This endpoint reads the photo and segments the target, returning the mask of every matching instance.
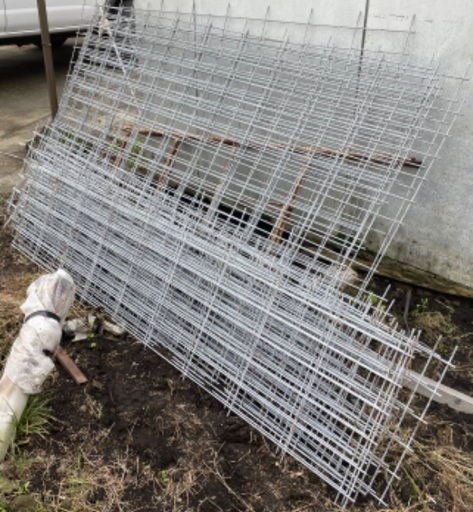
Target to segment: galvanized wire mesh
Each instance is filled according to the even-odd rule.
[[[81,298],[108,311],[118,322],[273,441],[284,454],[289,453],[334,487],[343,506],[363,493],[383,499],[400,466],[388,461],[396,453],[400,462],[412,442],[402,429],[405,417],[423,418],[411,409],[412,396],[399,396],[414,351],[425,360],[424,372],[433,361],[439,375],[449,364],[401,330],[391,320],[382,298],[374,298],[365,290],[371,275],[415,195],[458,110],[457,87],[445,86],[461,82],[441,75],[436,68],[416,66],[406,55],[360,50],[358,29],[338,29],[351,34],[352,44],[342,48],[325,39],[308,23],[298,43],[277,35],[289,28],[284,23],[162,12],[119,11],[112,19],[94,19],[70,76],[58,115],[29,155],[22,182],[11,204],[16,247],[46,268],[64,267],[74,276]],[[383,240],[377,259],[365,268],[367,278],[354,279],[353,265],[369,234],[374,232]],[[380,488],[379,477],[388,478]]]

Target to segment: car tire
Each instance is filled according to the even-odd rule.
[[[51,45],[53,49],[59,48],[65,43],[69,36],[65,36],[60,34],[54,34],[50,36]],[[42,49],[42,43],[40,38],[39,40],[34,42],[35,45],[40,49]]]

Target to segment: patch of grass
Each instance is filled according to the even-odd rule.
[[[103,414],[103,404],[97,400],[93,398],[90,394],[84,391],[84,398],[85,398],[83,406],[84,410],[98,421],[102,420]]]
[[[138,468],[135,461],[129,458],[128,453],[120,454],[108,454],[107,460],[92,453],[81,452],[79,465],[77,461],[78,456],[66,451],[64,458],[57,469],[59,475],[58,484],[58,491],[44,496],[44,502],[49,512],[99,512],[122,511],[137,512],[137,509],[124,503],[123,498],[127,488],[136,486],[140,479],[149,480],[151,475]]]
[[[415,314],[414,318],[416,327],[422,330],[429,338],[436,338],[440,335],[451,335],[457,330],[449,315],[446,315],[439,311],[426,311]]]
[[[428,297],[422,297],[416,306],[413,312],[413,318],[415,326],[423,331],[430,340],[435,340],[440,336],[450,336],[456,333],[457,329],[452,317],[455,311],[453,307],[438,300],[434,301],[442,306],[442,310],[432,307],[435,305],[430,303]]]
[[[52,398],[50,393],[44,393],[36,395],[30,396],[24,411],[16,426],[16,430],[14,442],[14,447],[28,443],[31,437],[38,436],[45,439],[49,432],[49,427],[54,418],[51,411],[50,402]]]
[[[25,451],[12,450],[3,465],[4,467],[4,476],[8,477],[13,486],[12,489],[7,492],[7,494],[11,494],[21,486],[21,482],[27,481],[30,475],[30,471],[35,461],[33,457]]]
[[[415,459],[415,463],[419,469],[419,474],[423,475],[421,485],[428,490],[432,485],[436,495],[442,495],[449,498],[452,506],[447,509],[453,512],[457,512],[469,510],[469,506],[473,503],[473,458],[471,454],[458,449],[451,445],[435,446],[434,443],[426,443],[414,442],[416,454]],[[419,468],[425,469],[422,473]]]

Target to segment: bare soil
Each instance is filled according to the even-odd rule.
[[[135,512],[168,511],[182,512],[251,511],[258,512],[335,511],[340,509],[333,504],[334,492],[319,479],[289,457],[281,460],[273,446],[237,417],[227,413],[221,405],[144,346],[129,336],[120,338],[95,334],[80,342],[64,341],[64,347],[90,380],[83,386],[76,386],[61,367],[56,370],[46,385],[52,419],[47,436],[31,435],[19,440],[3,465],[0,481],[0,511],[117,511]],[[354,512],[367,512],[376,510],[405,511],[471,512],[473,508],[473,425],[470,416],[455,413],[443,406],[434,405],[419,432],[413,454],[407,458],[398,484],[391,490],[389,507],[383,509],[367,499],[349,508]],[[439,348],[446,356],[457,344],[456,368],[449,372],[446,383],[473,395],[473,330],[472,301],[414,289],[408,317],[409,327],[423,327],[423,340],[430,344],[443,335]],[[23,319],[19,309],[28,285],[41,271],[11,249],[8,230],[0,233],[0,353],[3,361]],[[407,286],[376,278],[372,287],[378,291],[391,284],[390,296],[398,301],[394,311],[402,321]],[[87,308],[75,306],[71,316],[85,315]]]

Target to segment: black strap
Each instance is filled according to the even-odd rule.
[[[24,323],[25,323],[32,318],[36,316],[42,316],[44,317],[53,319],[60,323],[61,319],[60,316],[56,315],[56,314],[49,311],[41,310],[33,313],[29,315],[25,318]]]

